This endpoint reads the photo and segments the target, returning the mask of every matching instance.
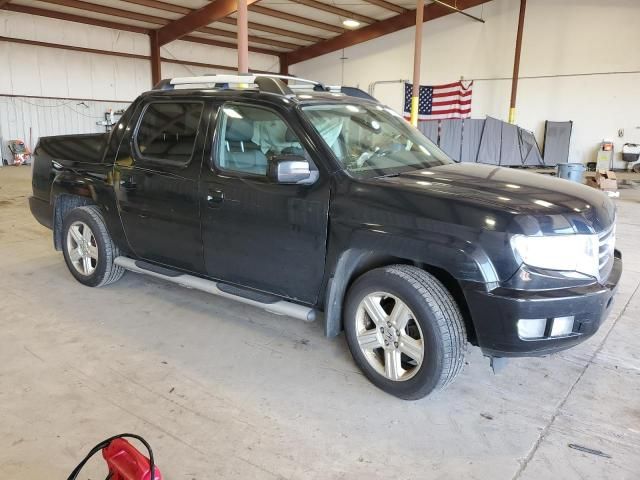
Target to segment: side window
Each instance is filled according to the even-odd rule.
[[[298,138],[281,117],[274,112],[263,108],[240,105],[228,104],[221,109],[220,139],[216,157],[216,165],[222,169],[230,171],[259,175],[266,175],[269,159],[274,156],[283,155],[304,155],[304,151]]]
[[[201,117],[204,107],[203,103],[193,102],[160,102],[149,104],[143,113],[136,136],[136,146],[140,155],[145,159],[169,165],[184,166],[190,162],[193,153]]]

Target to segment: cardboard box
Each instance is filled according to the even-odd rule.
[[[617,191],[617,180],[616,176],[614,172],[609,170],[597,170],[594,180],[588,181],[590,185],[600,189],[604,191]],[[595,185],[592,183],[595,182]]]

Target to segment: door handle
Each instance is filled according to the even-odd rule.
[[[218,204],[222,203],[224,200],[224,192],[220,191],[221,190],[217,190],[215,191],[210,191],[207,195],[207,203],[211,205]]]

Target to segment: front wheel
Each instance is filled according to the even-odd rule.
[[[72,275],[82,284],[93,287],[98,287],[117,281],[124,273],[124,269],[113,262],[120,253],[109,235],[105,221],[100,210],[97,206],[84,206],[71,210],[65,217],[63,223],[63,252],[66,264]]]
[[[386,392],[407,400],[420,399],[433,391],[446,387],[462,369],[466,347],[466,335],[463,318],[455,301],[447,289],[432,275],[416,267],[403,265],[394,265],[376,269],[366,273],[356,280],[348,292],[345,311],[344,326],[347,342],[355,361],[371,382]]]

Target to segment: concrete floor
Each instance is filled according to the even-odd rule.
[[[638,191],[624,189],[619,203],[618,245],[625,254],[625,271],[613,312],[596,336],[573,350],[547,358],[513,360],[503,373],[494,377],[477,347],[469,349],[468,365],[455,384],[441,394],[416,402],[400,401],[377,390],[355,368],[343,338],[325,339],[320,324],[307,324],[133,274],[108,287],[93,290],[80,285],[68,273],[61,254],[52,249],[51,233],[31,217],[27,204],[30,187],[29,167],[0,167],[0,479],[64,478],[93,445],[110,435],[126,431],[141,434],[151,442],[165,479],[452,479],[638,479],[640,474],[640,303],[640,273]],[[105,478],[102,460],[96,460],[81,478]],[[606,452],[610,459],[568,448],[571,443]]]

